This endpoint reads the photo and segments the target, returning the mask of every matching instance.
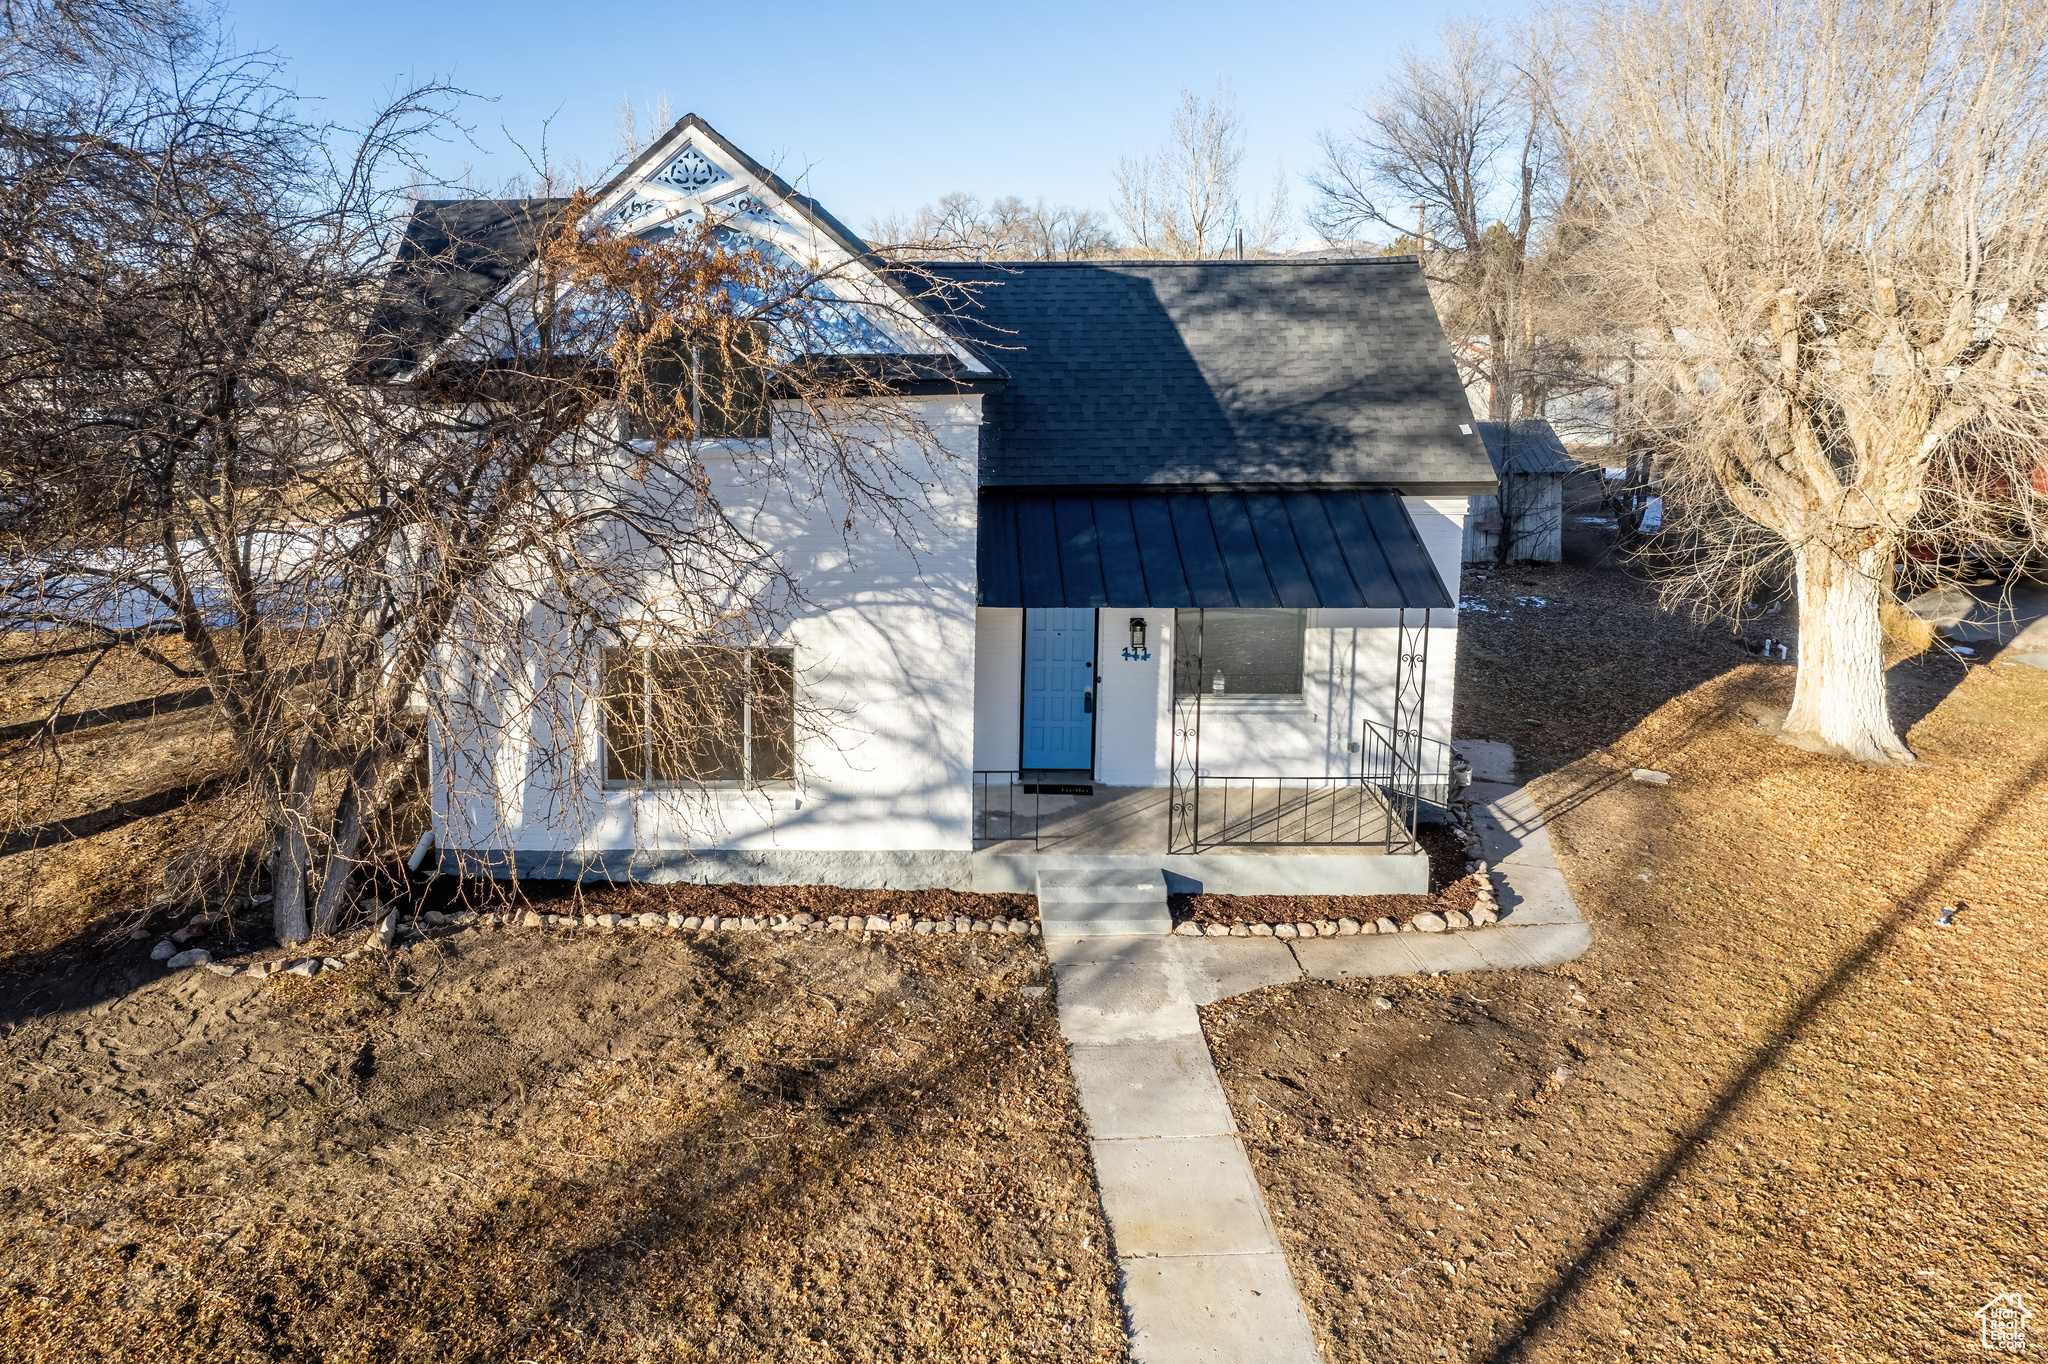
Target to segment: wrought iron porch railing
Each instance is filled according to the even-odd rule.
[[[1169,820],[1169,852],[1196,853],[1224,847],[1325,848],[1383,852],[1406,851],[1412,844],[1412,826],[1403,824],[1381,789],[1351,776],[1299,777],[1253,777],[1176,774]]]
[[[1025,784],[1020,770],[976,770],[974,774],[973,842],[976,849],[1014,840],[1029,840],[1035,852],[1039,847],[1041,827],[1040,787],[1038,783]]]
[[[1456,758],[1449,744],[1423,736],[1418,731],[1366,721],[1363,728],[1360,779],[1380,790],[1411,836],[1424,815],[1443,815],[1454,791],[1453,764]]]

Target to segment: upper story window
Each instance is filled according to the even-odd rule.
[[[769,399],[767,328],[750,324],[723,334],[707,332],[668,344],[647,365],[646,380],[628,396],[628,435],[635,439],[649,439],[659,431],[674,439],[761,439],[771,435],[771,408]]]
[[[604,651],[602,700],[607,783],[619,785],[694,784],[710,786],[750,786],[794,780],[794,655],[791,649],[699,646],[676,649]]]
[[[1175,612],[1175,689],[1178,696],[1199,692],[1214,696],[1258,696],[1299,697],[1303,690],[1305,611],[1280,609],[1182,609]]]

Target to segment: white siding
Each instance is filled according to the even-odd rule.
[[[1462,548],[1469,499],[1458,497],[1425,499],[1411,498],[1403,499],[1451,599],[1455,604],[1460,597]],[[1457,611],[1453,609],[1433,611],[1428,643],[1427,690],[1423,730],[1431,738],[1450,740],[1457,658]]]

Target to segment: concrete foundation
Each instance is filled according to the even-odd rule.
[[[980,853],[973,854],[972,889],[983,892],[1033,893],[1041,871],[1110,873],[1141,870],[1164,870],[1171,894],[1292,895],[1427,894],[1428,864],[1424,853],[1380,855],[1262,855],[1250,853],[1117,855]]]
[[[844,850],[603,850],[577,853],[492,849],[449,849],[439,855],[440,874],[662,884],[830,885],[854,889],[947,889],[1036,894],[1040,872],[1123,873],[1164,871],[1170,894],[1358,895],[1427,893],[1428,867],[1424,854],[1362,855],[1263,855],[1250,853],[1121,855],[978,853],[943,850],[850,851]]]

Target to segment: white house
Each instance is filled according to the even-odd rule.
[[[443,865],[515,866],[522,874],[886,886],[1027,887],[1034,865],[1140,861],[1214,889],[1421,890],[1425,869],[1410,835],[1416,804],[1441,800],[1456,651],[1455,592],[1469,497],[1497,486],[1415,261],[1363,260],[936,264],[924,281],[966,285],[973,305],[927,314],[952,378],[941,390],[907,390],[943,446],[917,455],[932,510],[916,543],[863,542],[849,555],[838,513],[790,484],[720,486],[803,589],[774,641],[743,660],[831,723],[796,725],[790,703],[755,700],[728,769],[678,800],[649,766],[631,714],[590,711],[574,736],[521,736],[576,773],[593,818],[560,819],[561,790],[538,791],[531,757],[457,753],[433,793]],[[608,186],[597,210],[648,223],[751,195],[747,232],[788,253],[843,253],[888,288],[887,267],[831,216],[690,115]],[[457,215],[494,258],[464,257],[437,286],[453,296],[499,287],[531,248],[533,204],[422,203],[409,237],[424,253]],[[715,443],[701,452],[707,474],[722,477]]]

